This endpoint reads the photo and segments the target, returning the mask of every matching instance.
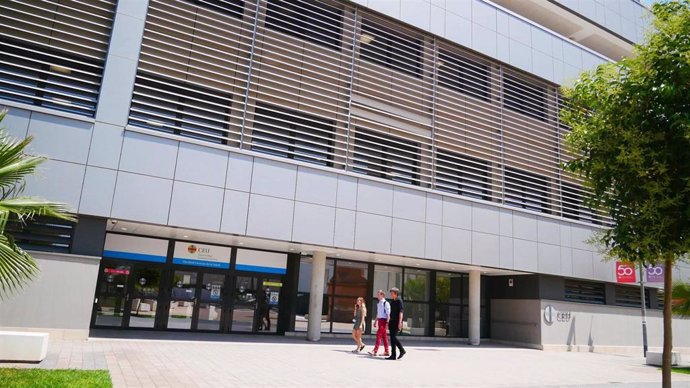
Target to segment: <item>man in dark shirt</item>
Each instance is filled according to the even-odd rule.
[[[398,333],[402,330],[403,314],[403,303],[399,296],[399,289],[394,287],[390,289],[390,295],[393,300],[390,303],[391,308],[390,313],[389,327],[391,350],[391,356],[386,359],[391,360],[396,360],[396,349],[399,349],[400,353],[397,359],[400,359],[407,353],[397,338]]]

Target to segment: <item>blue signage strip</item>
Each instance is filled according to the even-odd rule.
[[[241,271],[260,272],[264,273],[279,274],[286,274],[286,269],[282,268],[259,266],[240,264],[236,264],[236,270]]]
[[[161,263],[166,263],[166,257],[164,256],[152,255],[148,254],[136,253],[117,251],[108,250],[104,250],[103,255],[104,257],[120,259],[131,260],[143,261]]]
[[[205,267],[210,268],[218,268],[225,269],[229,268],[229,263],[225,263],[212,261],[208,261],[198,260],[183,258],[173,258],[173,263],[176,264],[195,266]]]

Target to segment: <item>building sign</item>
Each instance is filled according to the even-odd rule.
[[[104,271],[105,273],[113,275],[128,275],[130,274],[130,270],[129,269],[113,268],[105,268]]]
[[[635,268],[633,264],[620,262],[616,262],[616,278],[618,283],[636,283],[637,281],[636,279]]]
[[[237,249],[236,266],[236,270],[241,271],[246,271],[267,273],[276,274],[286,274],[287,258],[287,254],[283,253],[268,252],[243,249]]]
[[[282,287],[283,284],[281,282],[267,281],[263,281],[263,286],[270,287]]]
[[[150,262],[165,263],[167,259],[168,240],[107,233],[106,238],[103,257],[117,259],[144,261]]]
[[[663,265],[652,266],[651,264],[646,267],[646,281],[649,283],[664,283],[664,269]]]
[[[184,242],[176,242],[174,250],[173,259],[174,264],[188,265],[212,268],[217,268],[226,269],[230,266],[231,248],[227,247],[218,246]]]
[[[544,307],[544,318],[545,322],[549,325],[553,324],[555,322],[569,322],[571,319],[572,313],[568,311],[559,311],[552,306],[548,305]]]

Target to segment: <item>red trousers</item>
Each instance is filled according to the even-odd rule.
[[[385,353],[389,353],[389,345],[387,333],[387,328],[388,324],[385,318],[382,319],[380,317],[377,321],[378,329],[377,329],[375,346],[372,352],[377,353],[379,347],[382,340],[384,347]]]

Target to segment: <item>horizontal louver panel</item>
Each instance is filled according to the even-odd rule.
[[[152,0],[149,6],[129,125],[249,150],[281,158],[351,171],[373,177],[590,223],[607,224],[606,218],[587,207],[581,181],[563,172],[560,164],[572,157],[563,149],[563,137],[569,130],[559,122],[558,111],[562,105],[557,86],[347,2],[336,0],[268,0],[259,2],[220,0]]]
[[[21,222],[15,220],[8,222],[5,231],[14,238],[16,243],[22,248],[26,250],[48,251],[52,252],[69,253],[71,248],[74,226],[73,222],[53,218],[43,217],[35,217],[34,219]]]
[[[601,283],[582,281],[571,279],[565,279],[565,300],[575,302],[597,304],[606,304],[605,291],[605,284]]]
[[[5,1],[0,4],[0,50],[3,54],[0,60],[0,98],[9,100],[87,116],[94,116],[101,84],[106,53],[110,37],[115,6],[115,2],[102,0],[87,2],[73,0],[53,1]]]

